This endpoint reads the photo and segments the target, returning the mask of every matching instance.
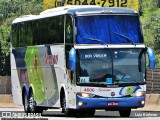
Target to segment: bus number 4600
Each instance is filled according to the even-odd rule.
[[[84,91],[87,92],[94,92],[96,90],[93,88],[85,88]]]

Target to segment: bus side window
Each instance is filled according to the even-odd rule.
[[[54,18],[49,18],[50,20],[49,27],[48,25],[49,29],[49,41],[48,39],[49,44],[51,44],[58,43],[59,39],[58,37],[60,36],[60,32],[58,30],[57,26],[58,22],[57,24],[58,20],[57,19],[59,18],[55,17],[52,17]],[[60,26],[59,25],[59,27],[60,27]],[[57,33],[58,33],[58,34],[57,35]]]
[[[30,45],[31,42],[28,41],[29,37],[28,39],[29,36],[27,35],[29,34],[28,31],[28,22],[23,22],[25,23],[20,23],[19,26],[19,47],[22,47]],[[30,40],[31,40],[31,39],[30,38]]]
[[[49,27],[48,34],[48,43],[51,44],[58,44],[56,43],[61,44],[65,43],[64,42],[64,16],[55,16],[47,19],[49,20],[48,23],[48,29]]]
[[[32,22],[32,26],[33,36],[33,45],[37,45],[40,44],[40,40],[39,37],[40,39],[39,31],[40,27],[39,29],[39,25],[38,21],[34,21],[36,22]]]
[[[16,47],[19,47],[20,45],[20,35],[21,37],[20,32],[21,25],[19,23],[17,26],[18,31],[17,32],[17,43]]]
[[[12,26],[12,43],[13,47],[17,47],[18,43],[18,33],[17,35],[18,31],[18,26],[19,25],[15,24],[13,25]]]
[[[59,43],[64,43],[64,16],[58,16],[58,22],[59,20],[58,24],[57,28],[58,26],[58,31],[60,31],[59,39]]]
[[[49,31],[49,27],[48,27],[50,23],[49,19],[48,18],[46,19],[40,21],[39,29],[40,27],[39,31],[41,38],[40,36],[40,41],[41,43],[39,44],[48,44],[48,39]]]
[[[68,14],[66,17],[66,22],[65,31],[65,35],[66,41],[65,39],[66,43],[73,43],[73,28],[72,19]]]
[[[31,22],[27,22],[26,25],[26,34],[25,32],[26,38],[26,46],[31,46],[32,44],[33,37],[32,33],[31,24],[32,26]]]
[[[66,66],[68,70],[69,68],[69,52],[71,49],[73,45],[73,31],[72,18],[68,15],[66,15],[65,31],[65,47],[66,61]]]
[[[69,76],[71,84],[75,84],[75,72],[71,71],[70,72],[69,65],[69,52],[73,46],[73,29],[72,18],[68,15],[66,16],[65,31],[65,47],[66,51],[65,49],[66,53],[66,62],[67,72]]]
[[[24,23],[20,23],[19,26],[19,47],[21,47],[25,45],[25,38],[24,33],[25,35],[24,31],[25,33],[24,28],[25,30],[24,25]]]

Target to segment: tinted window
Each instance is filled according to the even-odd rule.
[[[64,17],[62,16],[54,16],[56,17],[52,17],[38,20],[34,21],[29,21],[22,23],[15,24],[12,26],[12,30],[13,46],[18,47],[29,46],[36,45],[49,44],[64,43]]]
[[[18,30],[17,32],[17,24],[14,24],[12,27],[12,45],[16,47],[18,45],[17,40],[18,42],[17,37],[18,35],[17,34]]]
[[[73,43],[73,29],[72,18],[70,16],[66,16],[66,20],[65,33],[66,43]]]

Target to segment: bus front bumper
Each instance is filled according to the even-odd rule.
[[[145,103],[145,96],[137,97],[132,97],[116,98],[86,98],[78,96],[77,97],[77,109],[90,109],[88,108],[96,109],[100,109],[115,110],[128,108],[132,109],[133,108],[137,108],[144,107]]]

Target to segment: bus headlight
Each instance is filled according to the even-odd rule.
[[[131,95],[134,97],[136,97],[145,96],[146,92],[142,91],[138,91],[140,92],[136,92]]]
[[[78,92],[77,95],[81,97],[88,98],[93,98],[95,95],[87,93]]]

